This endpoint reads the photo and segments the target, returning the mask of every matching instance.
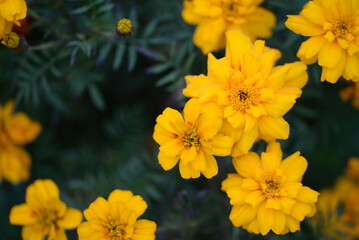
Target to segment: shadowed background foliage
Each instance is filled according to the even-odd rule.
[[[23,23],[21,30],[29,45],[27,51],[13,51],[4,47],[0,47],[0,81],[1,103],[14,98],[17,111],[23,111],[42,124],[43,130],[37,140],[26,146],[32,157],[31,180],[14,186],[5,181],[0,184],[0,239],[20,239],[20,227],[9,225],[8,216],[11,207],[24,201],[26,187],[36,179],[51,178],[60,186],[62,199],[70,206],[83,210],[98,196],[106,197],[114,189],[128,189],[143,197],[149,206],[143,218],[154,220],[158,224],[157,239],[315,239],[319,239],[308,220],[302,223],[302,231],[284,236],[269,235],[261,237],[233,227],[228,218],[230,210],[229,200],[219,188],[227,173],[234,172],[230,158],[218,158],[220,174],[209,180],[203,177],[193,180],[183,180],[176,169],[164,172],[157,162],[158,147],[152,138],[153,129],[156,117],[167,107],[181,110],[185,101],[181,93],[185,83],[183,77],[188,74],[206,73],[206,58],[192,43],[193,26],[185,24],[181,18],[182,0],[125,0],[121,1],[105,0],[62,0],[52,1],[28,0],[28,16]],[[349,156],[359,156],[359,112],[339,98],[338,91],[346,85],[342,82],[334,85],[320,82],[320,68],[314,64],[308,68],[309,81],[297,103],[285,117],[292,127],[289,139],[281,142],[286,156],[298,150],[310,162],[302,183],[316,190],[332,185],[337,177],[342,174]],[[298,14],[307,0],[268,0],[262,5],[276,14],[277,22],[272,38],[267,40],[267,45],[282,50],[280,64],[296,61],[296,53],[303,38],[285,28],[284,23],[287,14]],[[133,20],[135,31],[127,39],[117,36],[115,32],[116,21],[124,17]],[[259,142],[252,149],[259,152],[264,149],[265,143]],[[75,231],[69,231],[69,239],[77,239]],[[222,51],[214,54],[218,57],[225,55]]]

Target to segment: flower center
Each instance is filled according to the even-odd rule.
[[[276,177],[264,177],[262,181],[260,185],[261,185],[262,191],[266,196],[267,198],[271,198],[278,197],[280,192],[280,182],[278,178]]]
[[[240,7],[240,6],[237,0],[222,0],[222,10],[224,18],[228,21],[235,22],[239,21],[238,17],[242,14],[243,10],[243,7]]]
[[[56,222],[57,218],[57,214],[53,211],[49,210],[45,210],[40,216],[40,222],[43,224],[41,225],[50,226]]]
[[[252,105],[255,105],[259,103],[259,93],[258,89],[253,86],[249,85],[242,84],[238,84],[238,85],[233,86],[228,90],[229,100],[229,101],[231,105],[235,110],[244,112],[247,109]]]
[[[335,22],[333,31],[336,37],[345,37],[349,32],[350,34],[351,28],[351,23],[346,19],[342,17]]]
[[[193,130],[195,129],[191,129],[182,137],[182,141],[185,147],[188,148],[192,147],[193,145],[198,151],[200,147],[200,140],[201,140],[197,133]]]
[[[119,222],[114,220],[110,220],[107,225],[106,228],[107,233],[110,240],[124,240],[125,231],[124,230],[125,226],[124,225],[119,223]]]

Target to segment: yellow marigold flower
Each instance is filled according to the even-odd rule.
[[[359,179],[359,158],[357,157],[350,157],[347,164],[346,175],[353,177],[357,179]]]
[[[18,48],[20,41],[20,37],[17,33],[13,32],[9,33],[10,34],[5,33],[1,42],[4,46],[11,48]]]
[[[152,221],[143,219],[139,220],[136,219],[145,212],[147,205],[145,201],[139,195],[133,195],[131,191],[118,190],[114,190],[109,196],[107,200],[99,196],[84,212],[87,222],[82,223],[78,228],[78,232],[79,240],[92,239],[115,240],[115,239],[124,240],[130,239],[133,240],[155,240],[156,223]]]
[[[27,6],[25,0],[1,0],[0,3],[0,18],[10,22],[14,22],[16,24],[20,26],[19,20],[23,19],[26,17],[27,11]]]
[[[307,167],[307,162],[305,158],[301,156],[299,152],[293,154],[282,161],[282,151],[279,143],[275,142],[268,143],[266,151],[261,154],[261,159],[254,151],[233,159],[233,163],[237,173],[235,174],[229,174],[222,184],[222,190],[226,192],[230,199],[230,203],[233,207],[229,217],[235,227],[240,226],[250,232],[265,235],[271,230],[276,234],[284,234],[297,231],[300,227],[300,223],[304,218],[313,216],[316,210],[315,204],[318,197],[318,193],[308,187],[302,186],[301,181],[303,175]]]
[[[200,48],[204,54],[222,49],[225,47],[225,32],[230,29],[236,29],[241,31],[253,40],[259,37],[264,38],[269,38],[272,34],[270,30],[275,24],[275,15],[271,12],[259,6],[264,0],[246,0],[248,1],[236,0],[185,0],[182,15],[183,19],[188,23],[198,25],[195,31],[193,38],[194,44]]]
[[[59,190],[56,184],[51,179],[45,179],[43,180],[36,180],[33,184],[29,185],[26,191],[26,203],[14,206],[11,210],[9,218],[10,218],[10,223],[16,225],[23,225],[22,232],[22,239],[26,240],[35,239],[41,239],[66,240],[67,238],[65,232],[66,229],[74,229],[82,222],[82,215],[80,211],[76,209],[67,207],[66,204],[59,199]]]
[[[307,3],[299,15],[289,15],[285,25],[291,30],[298,34],[309,37],[309,39],[302,43],[297,55],[301,60],[307,64],[311,64],[317,61],[322,68],[321,81],[327,81],[335,84],[341,76],[349,80],[359,81],[359,43],[359,1],[355,0],[314,0]]]
[[[359,109],[359,82],[354,82],[347,87],[343,89],[339,92],[340,97],[345,101],[347,101],[351,100],[351,102],[354,108]]]
[[[287,139],[289,134],[289,124],[283,119],[283,115],[292,108],[297,99],[301,94],[301,89],[306,83],[308,78],[305,64],[298,62],[275,67],[275,62],[280,56],[280,51],[273,49],[267,48],[264,41],[258,40],[252,43],[248,37],[236,30],[226,32],[227,39],[226,54],[225,58],[217,59],[211,54],[208,55],[208,75],[186,76],[187,87],[183,91],[185,96],[199,99],[202,104],[215,104],[223,114],[224,122],[222,131],[233,138],[235,142],[232,153],[232,157],[247,153],[257,138],[270,139]]]
[[[221,156],[229,155],[234,141],[229,137],[218,133],[222,125],[222,121],[219,114],[213,109],[201,107],[197,99],[190,99],[184,107],[184,119],[178,111],[167,107],[162,114],[157,117],[153,137],[160,146],[158,157],[159,163],[165,171],[171,169],[179,162],[179,170],[182,177],[186,179],[191,178],[198,178],[201,173],[207,178],[211,178],[218,173],[218,168],[216,160],[212,155]]]
[[[134,30],[131,20],[124,18],[117,22],[117,30],[120,36],[127,37],[131,34]]]

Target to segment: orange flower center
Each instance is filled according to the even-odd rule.
[[[351,32],[351,25],[350,21],[343,17],[341,17],[334,23],[333,28],[333,33],[334,33],[336,37],[344,37],[349,33]]]
[[[124,240],[125,230],[124,232],[125,226],[125,225],[119,223],[118,221],[114,220],[110,220],[107,225],[106,228],[107,233],[110,240]]]
[[[46,226],[50,226],[55,223],[57,219],[57,215],[56,212],[49,210],[45,210],[40,216],[40,220],[41,224]]]
[[[191,129],[182,137],[182,141],[185,147],[188,148],[192,147],[193,145],[198,151],[200,147],[200,140],[201,140],[197,133],[193,130],[195,129]]]
[[[231,105],[235,110],[244,112],[247,109],[252,105],[255,105],[259,103],[259,93],[258,89],[253,86],[249,85],[242,84],[238,84],[233,86],[228,90],[228,98]]]
[[[266,198],[271,198],[278,197],[280,192],[280,183],[279,178],[274,176],[275,177],[264,177],[261,183],[260,183],[262,191],[265,194]]]

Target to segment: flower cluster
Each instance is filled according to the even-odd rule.
[[[27,6],[25,0],[3,0],[1,1],[0,2],[0,40],[7,34],[11,34],[13,23],[20,27],[20,23],[19,21],[25,18],[27,13]]]
[[[348,80],[358,81],[359,79],[359,22],[359,2],[356,0],[334,0],[330,1],[318,0],[314,0],[307,3],[299,15],[289,15],[285,24],[291,30],[298,34],[309,37],[309,39],[302,43],[297,55],[304,63],[311,64],[317,61],[322,68],[321,81],[327,81],[331,83],[336,83],[341,76]]]
[[[41,125],[38,123],[30,119],[25,113],[19,112],[14,114],[13,111],[14,105],[13,101],[8,101],[4,106],[0,107],[0,180],[5,179],[13,184],[16,184],[29,178],[29,170],[31,163],[31,159],[26,150],[20,146],[33,141],[37,137],[41,130]]]
[[[265,235],[271,230],[277,234],[285,234],[289,232],[294,232],[300,229],[300,223],[304,218],[313,216],[316,210],[315,204],[318,197],[318,193],[308,187],[302,186],[301,181],[303,175],[307,167],[307,160],[297,152],[282,160],[282,152],[279,143],[275,142],[268,143],[266,151],[262,153],[260,158],[256,153],[252,152],[233,159],[233,164],[237,173],[228,175],[227,179],[223,181],[222,188],[227,194],[233,207],[229,217],[232,222],[236,227],[241,226],[250,232]]]
[[[274,27],[276,19],[274,14],[267,10],[258,6],[265,0],[252,0],[248,1],[234,0],[209,0],[205,1],[201,0],[184,0],[184,8],[182,12],[183,19],[188,23],[198,25],[195,31],[193,38],[194,44],[200,48],[204,54],[223,49],[226,43],[225,36],[225,31],[232,29],[236,29],[241,31],[253,40],[259,37],[266,38],[272,36],[271,28]]]
[[[22,231],[22,239],[27,240],[38,239],[67,240],[65,230],[77,229],[79,239],[106,239],[111,240],[116,239],[123,240],[127,239],[136,240],[146,239],[147,240],[155,240],[156,224],[152,221],[142,219],[137,221],[138,217],[143,214],[147,207],[146,202],[139,196],[133,195],[131,191],[115,190],[109,196],[108,201],[99,196],[84,212],[87,222],[81,223],[83,219],[82,213],[78,210],[74,208],[68,208],[64,202],[59,199],[59,190],[56,184],[50,179],[40,179],[29,185],[26,191],[26,203],[21,204],[14,206],[11,210],[9,218],[11,224],[23,226]]]
[[[315,227],[320,231],[325,231],[321,234],[340,239],[353,239],[359,237],[359,209],[358,205],[359,197],[359,186],[358,182],[359,178],[359,158],[353,158],[348,159],[348,166],[346,170],[345,175],[340,177],[333,188],[329,188],[322,190],[318,201],[318,211],[313,221]]]

